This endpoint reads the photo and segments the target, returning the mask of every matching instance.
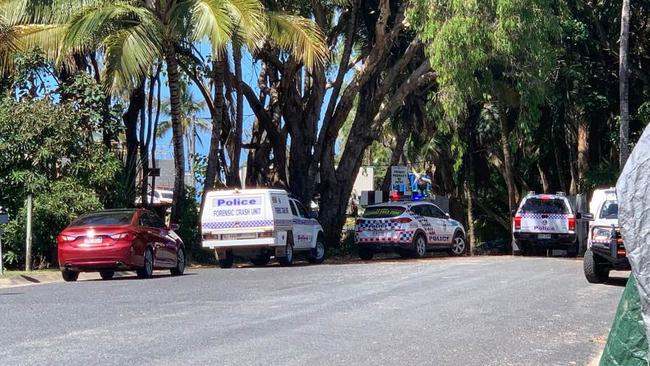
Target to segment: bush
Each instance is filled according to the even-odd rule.
[[[91,189],[82,186],[70,178],[52,183],[50,191],[34,196],[33,200],[32,223],[32,252],[35,268],[43,268],[56,265],[57,261],[57,236],[69,223],[81,214],[90,211],[101,209],[102,206],[95,192]],[[6,250],[4,257],[5,263],[10,266],[19,267],[23,265],[25,260],[26,214],[26,206],[19,210],[17,215],[7,225],[3,240]]]
[[[179,229],[177,233],[181,238],[185,244],[186,252],[190,261],[201,263],[210,263],[214,260],[211,252],[203,249],[201,243],[201,233],[200,228],[199,205],[195,199],[195,189],[192,187],[186,187],[183,207],[179,221]]]

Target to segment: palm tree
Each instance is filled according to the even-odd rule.
[[[181,120],[181,127],[187,148],[187,154],[190,159],[189,169],[192,182],[194,182],[194,171],[192,161],[196,154],[196,141],[203,144],[199,133],[204,133],[210,131],[210,125],[209,121],[205,119],[197,118],[197,114],[201,113],[206,107],[206,101],[195,101],[192,93],[188,88],[187,83],[183,82],[181,85],[181,109],[182,113]],[[159,123],[155,137],[158,138],[162,137],[172,129],[172,124],[170,120],[166,120]],[[167,99],[161,103],[161,110],[165,115],[170,115],[171,111],[170,99]]]
[[[308,66],[324,63],[328,53],[322,32],[309,20],[293,16],[284,16],[278,13],[266,13],[261,2],[257,0],[125,0],[121,1],[95,0],[74,1],[54,0],[43,7],[37,0],[5,0],[0,3],[0,27],[18,42],[12,42],[12,49],[25,49],[38,46],[62,65],[71,54],[100,49],[104,56],[103,79],[109,91],[116,93],[134,89],[149,72],[149,67],[160,59],[166,64],[175,166],[174,203],[172,210],[172,221],[178,221],[184,190],[184,163],[183,132],[181,118],[181,76],[179,71],[177,53],[179,48],[208,38],[215,55],[219,56],[232,38],[236,37],[252,50],[265,39],[269,38],[280,46],[291,51]],[[39,9],[29,13],[26,9]]]

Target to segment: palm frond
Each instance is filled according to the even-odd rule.
[[[193,31],[191,35],[193,40],[201,40],[207,37],[215,53],[220,53],[230,40],[233,33],[233,22],[228,6],[228,0],[195,0],[192,11]]]
[[[140,24],[144,25],[141,30],[146,30],[146,33],[156,33],[160,34],[162,28],[158,20],[146,7],[134,6],[126,2],[103,2],[93,6],[85,7],[71,17],[68,31],[65,36],[62,47],[65,50],[78,50],[90,47],[94,49],[100,41],[111,34],[115,33],[124,28],[131,28]],[[147,28],[153,28],[150,32]]]
[[[122,29],[106,37],[104,41],[106,56],[105,55],[106,64],[104,72],[104,79],[107,83],[106,88],[112,93],[122,90],[127,90],[137,86],[141,79],[148,74],[149,68],[155,61],[161,57],[162,42],[159,33],[144,24],[139,24],[133,27]]]
[[[329,54],[324,35],[318,26],[312,21],[303,17],[275,12],[268,12],[268,36],[271,41],[280,47],[292,53],[295,58],[301,60],[308,68],[312,68],[317,65],[322,65],[327,61]]]
[[[259,0],[227,0],[228,8],[230,14],[233,18],[233,24],[237,35],[242,42],[247,44],[252,49],[266,36],[266,28],[267,18],[265,12],[264,6]]]

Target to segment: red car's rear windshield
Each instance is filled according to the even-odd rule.
[[[126,225],[130,224],[134,213],[133,211],[118,211],[114,212],[103,212],[93,213],[82,216],[73,222],[70,226],[91,226],[98,225],[96,226],[105,225]]]
[[[568,214],[568,208],[564,200],[560,199],[550,199],[532,198],[528,198],[524,204],[521,208],[522,212],[536,213],[547,214]]]
[[[405,212],[405,207],[393,206],[384,206],[382,207],[370,207],[365,210],[363,214],[363,218],[389,218],[398,216]]]

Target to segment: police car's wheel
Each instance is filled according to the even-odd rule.
[[[286,245],[285,252],[285,256],[283,257],[278,258],[278,260],[281,266],[291,266],[293,262],[293,246],[289,241]]]
[[[426,238],[421,234],[414,239],[414,249],[413,247],[415,257],[418,258],[424,257],[426,254]]]
[[[452,243],[452,247],[450,251],[451,254],[456,256],[460,256],[465,254],[466,250],[466,244],[465,239],[462,235],[462,234],[457,233],[456,235],[455,233]]]
[[[358,252],[359,256],[362,260],[370,260],[372,259],[374,255],[374,251],[372,249],[362,246],[358,248]]]
[[[308,261],[313,264],[319,264],[323,262],[325,258],[325,254],[326,250],[325,245],[323,241],[322,236],[319,236],[316,243],[315,248],[311,249],[310,253],[308,257]]]

